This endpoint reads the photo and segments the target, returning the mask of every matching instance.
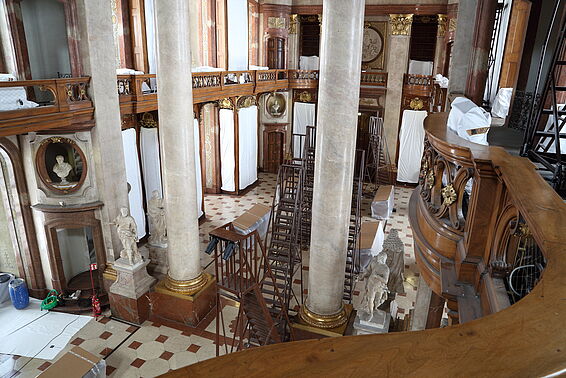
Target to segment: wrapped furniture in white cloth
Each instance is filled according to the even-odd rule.
[[[410,60],[409,63],[409,68],[408,72],[409,74],[418,75],[432,75],[433,71],[433,62],[429,61]]]
[[[146,198],[146,202],[150,199],[154,190],[157,190],[160,196],[163,197],[162,185],[161,180],[159,143],[158,136],[158,128],[144,128],[143,126],[140,130],[140,144],[142,168]]]
[[[425,134],[423,122],[427,115],[427,111],[404,110],[399,137],[399,146],[398,169],[397,180],[401,182],[412,183],[417,183],[418,181],[422,156],[424,148],[424,140]]]
[[[256,230],[257,230],[262,240],[265,240],[268,228],[270,215],[271,215],[271,208],[261,204],[255,204],[247,211],[239,217],[234,220],[233,223],[236,231],[241,234],[246,235]]]
[[[369,264],[372,258],[382,252],[384,239],[385,239],[383,227],[383,222],[364,222],[361,226],[358,244],[359,256],[359,265],[356,270],[359,272],[363,271]]]
[[[257,181],[257,169],[258,141],[257,130],[258,110],[257,106],[251,106],[246,108],[241,108],[238,112],[239,140],[239,160],[238,164],[239,180],[239,190],[243,190]]]
[[[197,217],[203,216],[203,195],[202,180],[201,169],[200,150],[199,127],[198,119],[194,119],[194,136],[195,158],[195,164],[196,182],[197,204]]]
[[[372,218],[380,220],[387,220],[391,215],[393,211],[394,207],[394,187],[391,185],[381,185],[378,189],[374,198],[371,205]]]
[[[513,88],[500,88],[494,100],[492,108],[491,113],[494,117],[505,118],[507,117],[509,111],[511,99],[513,91]]]
[[[130,190],[128,194],[130,209],[130,214],[134,219],[136,223],[138,231],[138,239],[144,237],[146,233],[145,228],[146,217],[143,207],[141,177],[136,136],[136,130],[132,128],[121,131],[124,151],[124,155],[126,167],[126,177],[127,181],[130,186]]]
[[[451,110],[448,117],[448,127],[457,133],[462,138],[472,142],[484,145],[488,145],[487,136],[491,122],[491,115],[482,108],[478,107],[469,99],[462,97],[458,97],[451,103]]]
[[[300,56],[299,63],[299,69],[304,70],[319,70],[319,57],[317,56]]]
[[[315,126],[315,112],[316,106],[312,103],[295,102],[293,112],[293,134],[306,134],[306,130],[307,126]],[[293,145],[293,158],[302,158],[302,147],[299,136],[294,136]]]
[[[221,171],[221,190],[232,192],[236,190],[235,183],[235,165],[234,132],[234,115],[232,110],[228,109],[220,109],[219,115],[220,131],[220,149]]]

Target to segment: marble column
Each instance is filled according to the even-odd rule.
[[[390,32],[389,45],[389,50],[387,62],[388,74],[387,91],[385,103],[384,124],[384,129],[388,146],[389,153],[392,161],[396,161],[396,155],[398,134],[400,122],[400,112],[402,97],[404,73],[407,73],[409,56],[412,20],[413,14],[391,14],[389,28]]]
[[[352,0],[347,2],[341,1],[326,1],[323,9],[316,150],[312,214],[312,226],[310,250],[308,297],[300,312],[301,319],[311,326],[322,328],[335,328],[345,323],[347,318],[342,299],[344,288],[345,266],[350,219],[354,169],[361,63],[361,57],[365,0]]]
[[[94,103],[94,114],[96,125],[92,130],[93,154],[94,158],[97,187],[100,198],[105,204],[101,209],[101,215],[108,263],[112,264],[119,256],[122,246],[115,228],[108,225],[118,216],[121,207],[129,207],[124,155],[122,142],[120,109],[116,83],[116,63],[113,47],[115,43],[113,33],[111,0],[105,0],[93,1],[89,0],[76,0],[77,14],[81,42],[80,47],[84,74],[91,77],[89,93]]]
[[[191,32],[189,17],[189,3],[185,0],[158,0],[156,4],[158,55],[157,81],[158,85],[159,129],[168,239],[168,254],[169,270],[164,282],[165,288],[177,293],[190,295],[199,291],[207,283],[207,276],[203,274],[200,262],[199,228],[198,224],[194,143],[191,64],[191,47],[188,36]]]

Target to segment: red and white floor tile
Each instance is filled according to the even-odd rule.
[[[105,358],[107,365],[107,375],[111,377],[151,377],[216,356],[215,333],[215,312],[211,312],[196,328],[147,321],[139,327],[125,324],[105,316],[96,321],[92,321],[75,335],[62,353],[77,345],[92,353]],[[276,183],[276,176],[272,174],[260,174],[260,183],[242,197],[223,195],[205,195],[206,220],[200,226],[201,247],[203,252],[208,242],[210,231],[231,221],[255,204],[259,203],[271,206]],[[399,317],[403,317],[414,305],[419,274],[414,259],[412,232],[408,222],[408,205],[411,189],[396,187],[395,192],[395,201],[396,211],[388,222],[386,236],[391,228],[397,229],[405,245],[405,296],[396,296],[399,308]],[[9,355],[0,355],[0,364],[8,359],[14,360],[13,370],[2,377],[35,377],[52,364],[48,361]],[[294,279],[294,289],[298,296],[301,290],[301,282],[304,295],[308,293],[308,250],[304,257],[302,277],[298,273]],[[231,327],[226,328],[227,337],[231,337],[238,308],[227,302],[223,304],[222,313],[226,322],[231,323]],[[208,272],[214,273],[213,258],[203,253],[201,262]],[[364,200],[362,208],[364,221],[370,219],[369,200]],[[362,281],[355,289],[354,304],[363,286]]]

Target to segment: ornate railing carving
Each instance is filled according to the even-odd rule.
[[[365,71],[361,73],[361,86],[387,86],[387,72],[379,72]]]

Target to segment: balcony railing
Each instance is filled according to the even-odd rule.
[[[564,320],[566,316],[565,288],[566,284],[566,206],[562,200],[535,170],[531,162],[524,158],[512,156],[499,147],[488,147],[468,142],[446,128],[447,113],[436,113],[425,119],[427,146],[422,168],[420,185],[412,194],[409,214],[416,247],[417,262],[422,276],[435,292],[448,300],[452,322],[461,324],[421,331],[334,338],[286,343],[251,349],[194,364],[168,374],[172,377],[181,376],[221,375],[291,376],[310,374],[325,376],[375,375],[412,376],[557,376],[566,372],[566,360],[564,356]]]

